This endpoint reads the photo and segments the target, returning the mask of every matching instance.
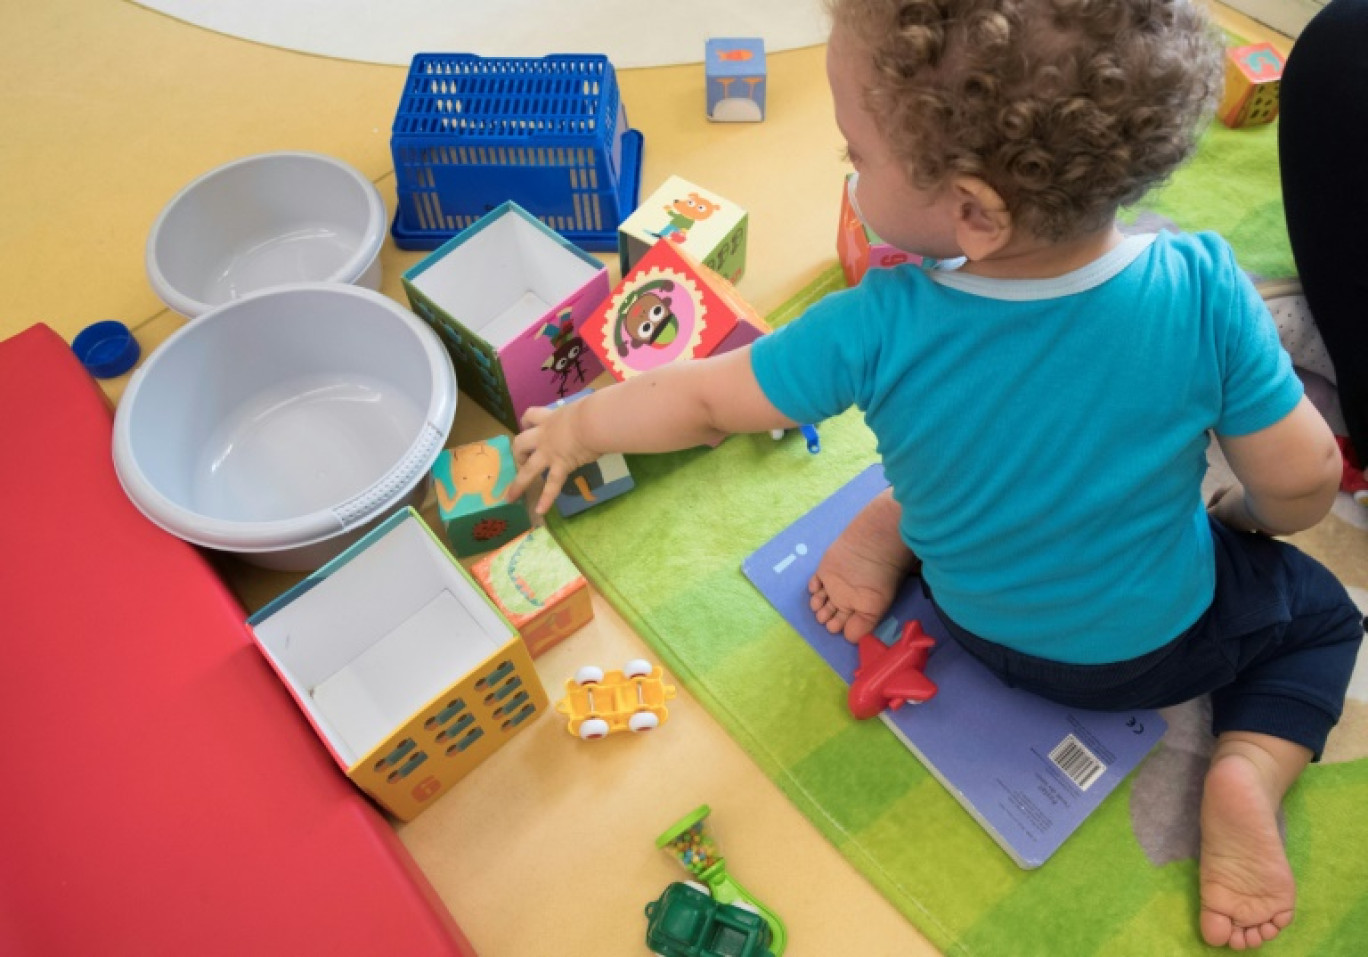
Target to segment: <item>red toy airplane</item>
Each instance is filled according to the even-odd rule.
[[[937,686],[923,672],[935,641],[924,633],[918,620],[910,620],[905,623],[899,640],[887,646],[874,634],[867,634],[858,641],[859,662],[848,695],[849,709],[858,720],[876,716],[886,708],[898,708],[906,702],[921,703],[937,694]]]

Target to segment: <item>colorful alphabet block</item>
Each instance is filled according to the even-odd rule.
[[[1271,43],[1265,42],[1226,49],[1225,90],[1217,112],[1222,122],[1231,129],[1271,123],[1278,116],[1280,86],[1285,60]]]
[[[617,285],[602,308],[586,322],[581,332],[586,344],[618,381],[672,362],[712,355],[742,319],[760,327],[764,325],[726,279],[693,260],[672,242],[659,241]]]
[[[720,355],[748,345],[772,330],[765,321],[753,314],[740,317],[736,325],[711,354]]]
[[[461,388],[509,429],[516,431],[527,407],[547,405],[586,385],[604,370],[580,339],[580,327],[609,294],[608,272],[602,262],[576,247],[511,201],[498,207],[404,273],[403,283],[412,309],[441,335],[453,358]]]
[[[748,226],[748,213],[728,200],[676,176],[671,176],[622,223],[619,229],[620,275],[625,276],[657,241],[668,241],[681,247],[687,254],[734,283],[744,275]]]
[[[592,620],[593,614],[587,581],[544,527],[528,531],[475,563],[469,570],[495,604],[520,632],[531,656],[535,658]]]
[[[619,453],[610,453],[576,470],[569,475],[556,500],[556,506],[562,516],[569,517],[630,491],[635,485],[623,455]],[[589,395],[592,390],[584,390],[556,402],[552,407],[561,407]]]
[[[523,501],[509,502],[504,500],[504,492],[516,474],[516,467],[509,438],[503,434],[487,440],[441,451],[431,471],[438,504],[439,519],[445,531],[448,544],[457,556],[466,557],[495,549],[528,529],[531,524]]]
[[[763,38],[710,38],[705,44],[705,75],[708,119],[719,122],[763,122],[765,111],[767,71]]]

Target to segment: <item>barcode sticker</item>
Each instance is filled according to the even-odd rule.
[[[1102,776],[1107,767],[1073,735],[1069,733],[1049,754],[1049,758],[1080,790],[1085,791]]]

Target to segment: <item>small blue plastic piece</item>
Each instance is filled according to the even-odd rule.
[[[82,330],[72,342],[72,349],[87,371],[96,378],[112,378],[123,374],[133,367],[140,357],[140,347],[136,339],[126,325],[116,320],[108,320],[95,323]]]
[[[811,424],[802,424],[800,429],[806,441],[808,451],[813,454],[820,452],[820,442],[816,426]]]

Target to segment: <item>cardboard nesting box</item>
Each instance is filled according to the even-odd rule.
[[[431,473],[438,506],[438,516],[446,535],[448,545],[455,556],[468,557],[497,548],[531,527],[524,500],[504,501],[505,491],[515,478],[517,470],[509,436],[497,435],[488,439],[441,451],[433,466]]]
[[[838,257],[848,286],[856,286],[870,268],[882,268],[909,262],[922,263],[923,257],[905,252],[883,241],[863,222],[851,199],[852,177],[847,175],[843,186],[837,242]]]
[[[609,453],[570,473],[556,499],[557,510],[564,517],[569,517],[630,491],[636,486],[622,453]],[[584,390],[557,402],[552,408],[557,408],[588,396],[592,390]]]
[[[618,382],[673,362],[706,357],[739,345],[748,337],[735,334],[738,326],[745,325],[761,331],[766,324],[726,279],[691,258],[678,245],[661,240],[620,281],[601,308],[583,325],[583,340]]]
[[[521,415],[531,406],[547,405],[582,388],[604,370],[579,337],[580,327],[609,294],[607,267],[560,236],[516,204],[508,201],[447,242],[404,274],[403,284],[412,309],[438,331],[453,357],[460,387],[509,429],[517,432]]]
[[[518,629],[532,656],[537,657],[592,620],[593,612],[586,580],[546,529],[542,527],[530,530],[474,564],[471,573],[494,602]]]
[[[744,209],[712,192],[697,186],[677,176],[670,176],[619,228],[620,275],[626,276],[657,242],[669,242],[676,245],[687,255],[733,283],[738,282],[744,273],[747,246],[748,214]]]
[[[1225,52],[1225,84],[1222,98],[1217,109],[1217,115],[1226,126],[1233,128],[1248,127],[1272,122],[1278,116],[1280,101],[1280,85],[1285,62],[1278,50],[1269,42],[1228,48]]]
[[[409,821],[547,708],[547,697],[518,633],[412,508],[396,513],[342,554],[247,620],[259,647],[349,778],[398,819]]]
[[[709,38],[705,46],[705,70],[707,117],[714,122],[761,122],[765,116],[767,70],[763,37],[741,37],[737,38]]]

